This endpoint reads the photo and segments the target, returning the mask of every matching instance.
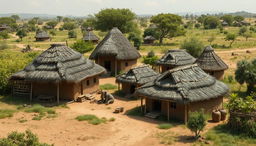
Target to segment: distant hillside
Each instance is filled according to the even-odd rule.
[[[23,19],[27,19],[35,17],[46,18],[56,18],[56,15],[44,14],[38,14],[24,13],[8,13],[6,14],[0,14],[0,17],[8,17],[12,15],[18,15]]]
[[[254,13],[252,13],[244,11],[238,11],[240,12],[228,13],[235,16],[239,16],[248,17],[246,18],[250,17],[249,18],[254,17],[256,16],[256,14]]]

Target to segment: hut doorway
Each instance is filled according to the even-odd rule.
[[[130,93],[133,94],[135,92],[136,86],[135,85],[131,85],[130,89]]]
[[[105,69],[109,72],[111,71],[111,61],[104,61],[104,65]]]
[[[157,112],[161,112],[161,101],[159,100],[154,100],[153,103],[153,111]]]

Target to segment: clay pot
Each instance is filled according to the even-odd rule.
[[[225,109],[220,109],[222,110],[219,110],[221,114],[221,121],[225,121],[226,120],[227,112]]]
[[[212,114],[212,121],[215,122],[220,122],[221,118],[221,112],[219,111],[213,111]]]

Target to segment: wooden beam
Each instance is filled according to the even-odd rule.
[[[185,124],[187,124],[188,118],[188,111],[187,102],[185,105],[185,111],[184,109],[185,113],[185,118],[184,121],[185,119]]]
[[[143,113],[143,97],[141,97],[141,113]]]
[[[30,95],[30,103],[32,101],[33,97],[33,85],[31,81]]]
[[[144,110],[144,114],[146,114],[147,110],[146,101],[146,97],[145,99],[145,105]]]
[[[167,113],[168,111],[167,115],[168,123],[170,120],[170,103],[171,102],[167,101]]]
[[[57,104],[59,104],[59,81],[57,84]]]
[[[115,76],[117,76],[117,60],[115,58]]]

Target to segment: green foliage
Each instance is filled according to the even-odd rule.
[[[139,50],[140,47],[142,43],[142,38],[137,34],[133,32],[129,34],[128,38],[131,42],[132,40],[134,44],[134,48],[135,47]]]
[[[246,83],[247,85],[247,92],[249,93],[253,91],[254,89],[255,84],[256,86],[256,59],[255,59],[250,62],[246,60],[239,61],[237,64],[237,68],[235,72],[235,79],[241,84],[242,84]]]
[[[169,129],[173,127],[173,125],[168,123],[163,123],[165,124],[159,124],[157,127],[157,128],[162,129]]]
[[[0,109],[0,119],[7,118],[8,117],[12,117],[15,111],[13,110],[4,109]]]
[[[8,44],[4,41],[1,41],[0,44],[0,50],[4,50],[9,48]]]
[[[7,138],[1,138],[0,141],[0,145],[3,146],[51,146],[48,144],[44,143],[40,143],[38,138],[37,135],[33,134],[30,130],[26,130],[26,132],[25,133],[13,132],[8,135]]]
[[[237,35],[233,33],[228,33],[226,36],[225,40],[228,41],[230,41],[230,43],[229,47],[231,48],[233,43],[234,43],[237,37]]]
[[[1,31],[0,34],[0,39],[6,39],[10,38],[10,37],[7,31]]]
[[[107,84],[100,85],[100,89],[103,90],[112,90],[117,89],[117,86],[112,84],[107,83]]]
[[[145,30],[143,36],[144,37],[148,36],[152,36],[157,39],[159,39],[160,35],[160,33],[154,28],[148,28],[146,29]]]
[[[76,117],[76,120],[81,121],[88,121],[88,123],[94,125],[98,125],[102,123],[106,123],[107,121],[107,119],[103,117],[104,118],[98,118],[98,117],[94,115],[86,114],[87,115],[83,115]]]
[[[75,23],[73,22],[65,22],[62,27],[63,30],[70,30],[68,31],[73,30],[77,27]]]
[[[229,101],[227,105],[227,106],[229,110],[230,111],[237,112],[248,113],[255,112],[256,110],[256,103],[253,98],[252,96],[248,96],[244,98],[238,97],[238,95],[236,94],[231,94]]]
[[[159,39],[159,43],[162,44],[163,40],[163,38],[169,37],[173,37],[178,36],[185,33],[182,33],[182,29],[181,26],[182,22],[182,18],[180,16],[173,14],[163,14],[163,13],[152,17],[151,20],[152,23],[156,25],[157,29],[156,29],[159,33],[160,34]]]
[[[25,37],[27,36],[27,32],[23,29],[21,29],[17,31],[16,35],[19,36],[19,37],[21,40]]]
[[[60,23],[63,19],[63,16],[57,16],[58,23],[59,21]]]
[[[193,133],[194,131],[195,137],[195,138],[199,138],[200,136],[200,131],[201,133],[206,125],[206,117],[204,115],[203,111],[199,111],[201,112],[194,112],[190,113],[188,121],[187,126]]]
[[[31,119],[34,120],[40,120],[48,114],[48,116],[52,117],[53,114],[55,118],[57,115],[56,111],[52,108],[48,108],[38,104],[36,104],[31,107],[19,107],[19,109],[24,109],[25,112],[32,113],[37,113],[37,115],[36,115]]]
[[[234,19],[235,21],[240,22],[244,20],[245,18],[241,16],[235,16]]]
[[[160,141],[160,144],[167,145],[172,145],[178,140],[175,134],[171,131],[166,131],[168,132],[161,132],[156,134],[156,139],[157,137]]]
[[[12,15],[11,18],[12,18],[16,21],[20,19],[19,15]]]
[[[50,21],[46,23],[47,28],[52,29],[53,29],[57,26],[58,22],[56,21]]]
[[[216,36],[215,35],[211,35],[208,39],[208,41],[210,44],[211,46],[212,42],[216,39]]]
[[[143,56],[143,61],[141,61],[145,64],[154,65],[157,60],[159,59],[158,56],[155,55],[154,51],[150,51],[147,55],[148,56]]]
[[[52,31],[49,31],[49,34],[53,36],[56,36],[56,32],[54,30],[50,30]]]
[[[114,27],[118,27],[117,28],[124,33],[130,32],[132,31],[133,21],[135,18],[135,13],[134,13],[128,9],[117,9],[112,8],[108,9],[104,9],[99,12],[100,13],[95,14],[96,19],[95,24],[96,29],[98,29],[102,31],[106,31],[110,30]]]
[[[219,18],[218,18],[214,16],[208,16],[204,18],[204,20],[203,24],[205,29],[216,29],[220,24],[220,22]]]
[[[244,33],[248,31],[248,28],[245,26],[244,26],[240,28],[239,31],[239,35],[243,35]]]
[[[91,16],[89,18],[88,17],[84,23],[83,21],[83,24],[81,26],[82,30],[85,30],[89,27],[95,27],[95,22],[96,24],[95,20],[96,21],[95,17]]]
[[[72,30],[68,32],[68,37],[71,38],[77,38],[77,33],[73,30]]]
[[[143,112],[142,114],[141,109],[140,107],[136,107],[132,109],[126,111],[125,114],[129,116],[143,116]]]
[[[71,49],[72,48],[79,52],[83,54],[84,53],[88,52],[94,49],[94,46],[92,42],[86,42],[82,40],[78,40],[72,45]]]
[[[201,24],[197,23],[195,24],[195,28],[199,29],[201,26]]]
[[[234,18],[232,15],[225,15],[221,17],[222,20],[228,23],[229,27],[230,26],[233,24]]]
[[[182,48],[180,49],[185,49],[188,53],[197,58],[198,57],[200,56],[203,50],[204,45],[203,44],[200,40],[194,37],[187,39],[183,41],[180,47]]]

